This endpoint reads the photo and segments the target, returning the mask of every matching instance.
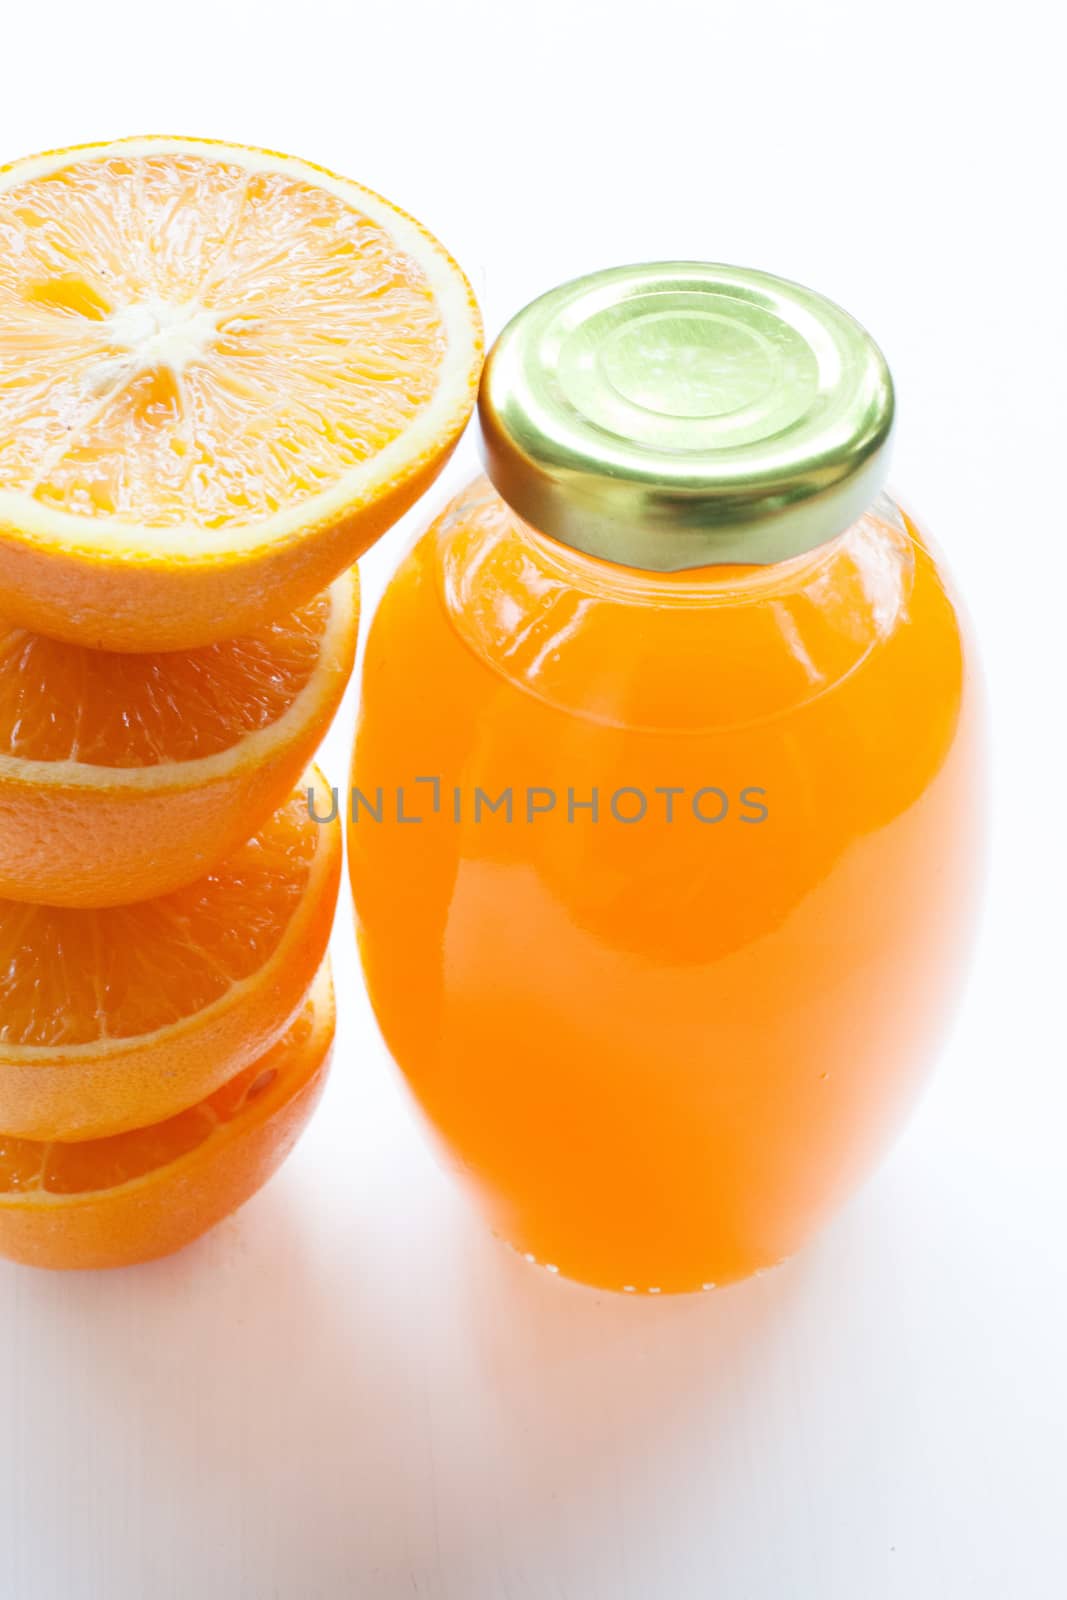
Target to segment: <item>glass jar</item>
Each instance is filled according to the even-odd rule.
[[[878,349],[842,311],[795,285],[737,269],[671,264],[595,275],[538,300],[506,330],[487,363],[481,406],[490,474],[455,498],[400,566],[378,610],[367,646],[352,781],[349,857],[364,970],[384,1037],[445,1148],[477,1192],[497,1233],[530,1259],[574,1279],[625,1292],[691,1291],[730,1282],[788,1257],[872,1168],[912,1104],[952,1011],[975,917],[982,824],[981,715],[973,658],[943,571],[915,524],[882,491],[893,391]]]

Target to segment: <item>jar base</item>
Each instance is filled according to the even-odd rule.
[[[729,1288],[767,1275],[786,1264],[790,1257],[786,1256],[716,1281],[700,1281],[695,1279],[693,1283],[656,1285],[637,1282],[609,1282],[590,1277],[584,1277],[567,1271],[554,1261],[542,1260],[511,1240],[494,1232],[492,1236],[526,1264],[576,1287],[627,1297],[691,1297]]]

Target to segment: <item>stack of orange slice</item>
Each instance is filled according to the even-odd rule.
[[[195,140],[149,139],[50,153],[0,171],[0,1255],[57,1268],[129,1264],[178,1249],[242,1203],[276,1169],[307,1119],[323,1082],[335,1023],[327,950],[340,876],[341,828],[310,760],[339,704],[352,668],[359,619],[355,560],[428,486],[449,456],[473,406],[481,354],[480,317],[464,275],[426,230],[371,191],[289,157]]]

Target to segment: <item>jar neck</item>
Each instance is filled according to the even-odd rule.
[[[836,535],[803,554],[767,565],[719,564],[667,572],[626,566],[589,555],[543,533],[515,517],[522,536],[537,547],[543,560],[589,590],[640,600],[662,599],[666,602],[737,603],[800,587],[814,574],[831,562],[852,530]]]
[[[615,565],[571,548],[528,526],[480,479],[454,501],[437,526],[437,550],[445,606],[457,631],[486,663],[542,700],[600,721],[663,728],[726,727],[777,714],[833,687],[898,623],[912,582],[914,545],[898,508],[885,496],[845,533],[800,556],[770,566],[718,566],[668,574]]]

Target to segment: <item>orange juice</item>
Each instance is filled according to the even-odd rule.
[[[554,1272],[630,1293],[698,1290],[745,1276],[789,1256],[870,1170],[914,1101],[951,1011],[973,922],[980,828],[980,718],[971,652],[943,574],[918,529],[884,494],[818,543],[761,563],[726,560],[659,571],[608,560],[534,528],[483,478],[457,497],[399,568],[378,611],[368,643],[351,791],[350,864],[367,983],[385,1038],[431,1124],[505,1240]]]

